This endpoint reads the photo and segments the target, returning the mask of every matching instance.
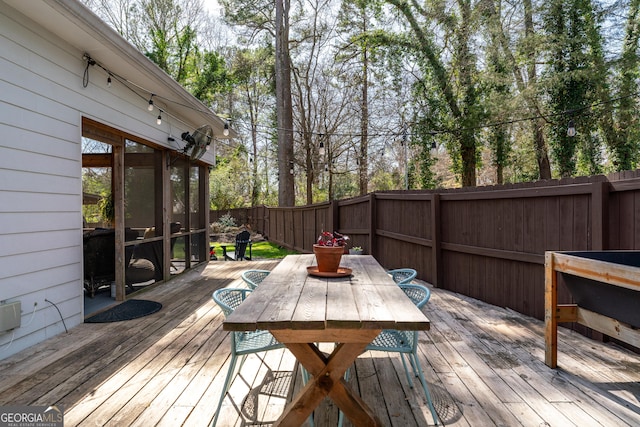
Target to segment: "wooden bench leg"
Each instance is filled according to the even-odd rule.
[[[552,252],[546,252],[545,257],[545,364],[551,368],[557,368],[557,329],[558,325],[557,308],[557,280],[556,273],[554,269],[554,260]]]

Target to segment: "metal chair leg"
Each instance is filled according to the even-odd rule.
[[[405,358],[403,353],[400,353],[400,355],[405,372],[408,382],[409,386],[413,389],[413,381],[410,374],[406,363]],[[412,367],[413,369],[413,363],[410,356],[409,360]],[[415,373],[415,368],[414,371]]]
[[[215,427],[216,426],[222,404],[225,397],[229,389],[234,376],[234,373],[237,362],[238,357],[234,354],[232,354],[230,364],[225,381],[222,391],[215,414],[211,427]],[[239,357],[241,358],[240,367],[241,367],[247,355],[243,355]]]
[[[439,419],[432,402],[431,395],[429,391],[428,386],[424,377],[423,371],[419,362],[416,354],[409,354],[414,360],[415,366],[417,367],[417,371],[418,375],[426,396],[428,405],[431,413],[434,420],[435,425],[439,425]]]

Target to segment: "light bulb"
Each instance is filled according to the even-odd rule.
[[[226,121],[224,126],[223,133],[224,136],[228,136],[229,134],[229,125],[228,121]]]
[[[160,113],[157,118],[157,122],[156,120],[157,125],[161,125],[162,123],[162,118]]]
[[[569,137],[573,137],[576,135],[576,131],[575,124],[573,120],[570,120],[569,123],[567,131],[567,136]]]
[[[150,99],[148,103],[148,111],[153,111],[154,105],[153,99]]]
[[[108,76],[107,83],[107,87],[109,87],[110,88],[112,84],[111,76]]]

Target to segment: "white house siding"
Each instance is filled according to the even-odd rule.
[[[97,67],[89,69],[89,84],[85,89],[82,83],[85,64],[82,51],[40,27],[0,0],[0,302],[22,301],[22,324],[20,328],[0,334],[0,360],[83,322],[82,243],[81,123],[84,116],[166,146],[168,134],[178,135],[186,129],[179,123],[171,123],[166,116],[161,127],[155,124],[156,111],[151,113],[146,110],[146,101],[116,81],[107,89],[105,72]],[[124,76],[134,81],[144,82],[142,76]],[[61,311],[64,325],[60,315],[52,303]]]

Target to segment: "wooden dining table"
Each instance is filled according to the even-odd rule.
[[[316,271],[314,255],[290,255],[285,257],[235,311],[227,317],[223,324],[224,330],[231,331],[269,330],[275,338],[286,346],[312,377],[285,408],[275,425],[280,426],[300,426],[326,397],[331,398],[355,426],[383,426],[381,422],[363,400],[353,392],[344,378],[344,374],[369,343],[384,329],[411,330],[429,330],[430,321],[411,301],[374,258],[368,255],[343,255],[339,277],[329,277]],[[336,343],[331,354],[327,355],[319,350],[318,345],[325,342]]]

